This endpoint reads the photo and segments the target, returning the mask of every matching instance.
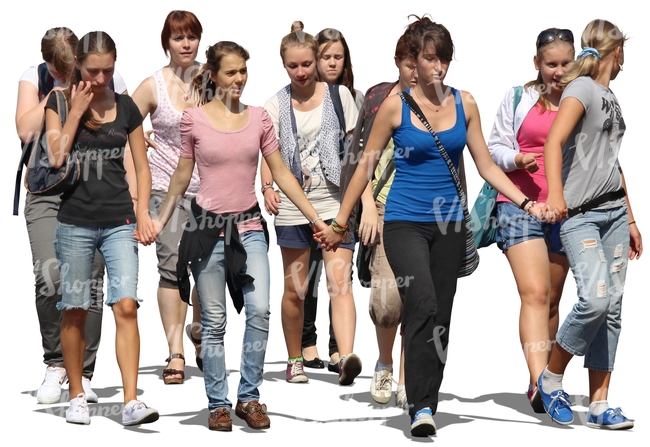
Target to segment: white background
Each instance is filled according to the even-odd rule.
[[[367,313],[368,290],[355,288],[358,319],[355,349],[364,362],[363,372],[351,387],[339,387],[332,372],[310,373],[311,382],[304,386],[284,383],[286,352],[280,321],[280,302],[282,290],[281,258],[273,236],[269,253],[272,267],[272,316],[261,402],[267,403],[273,427],[266,433],[254,434],[234,415],[235,429],[231,435],[207,431],[207,404],[202,378],[194,364],[192,345],[186,340],[187,382],[180,386],[164,386],[160,377],[167,349],[155,299],[157,279],[154,247],[141,248],[139,296],[145,300],[139,312],[142,346],[139,388],[143,399],[162,413],[157,423],[127,430],[120,425],[120,414],[94,417],[87,428],[64,423],[65,404],[38,405],[32,394],[40,384],[44,370],[33,293],[30,250],[23,216],[10,216],[15,167],[19,157],[19,142],[13,125],[18,78],[26,68],[40,62],[40,39],[48,27],[68,26],[80,37],[90,30],[106,30],[117,42],[117,67],[132,93],[143,79],[166,63],[159,38],[164,19],[171,9],[193,10],[205,27],[198,57],[202,61],[205,48],[219,40],[234,40],[250,50],[249,79],[243,102],[259,106],[288,82],[279,57],[279,44],[293,20],[300,19],[313,35],[326,26],[342,30],[351,49],[356,88],[363,91],[378,82],[395,80],[398,74],[392,60],[396,41],[407,23],[407,14],[429,14],[449,29],[457,49],[446,82],[474,94],[483,117],[483,133],[488,135],[496,109],[507,89],[537,77],[532,64],[537,33],[547,27],[571,28],[577,38],[590,20],[603,17],[617,24],[630,38],[626,45],[625,69],[611,86],[619,99],[627,125],[621,158],[639,227],[648,239],[647,210],[647,112],[641,101],[646,98],[649,42],[646,17],[635,10],[633,1],[526,2],[503,1],[399,2],[380,7],[376,2],[314,3],[279,1],[206,2],[162,0],[155,2],[123,2],[63,3],[48,11],[50,3],[41,1],[16,2],[4,10],[5,46],[1,76],[6,95],[0,122],[8,167],[2,181],[3,271],[6,275],[1,330],[3,349],[2,423],[6,445],[14,445],[18,435],[24,444],[80,442],[95,445],[148,442],[164,445],[230,440],[295,443],[403,442],[409,440],[409,420],[396,407],[376,405],[369,396],[370,379],[377,355],[374,329]],[[648,345],[647,256],[629,265],[623,327],[609,401],[638,422],[630,432],[607,433],[583,427],[586,407],[576,406],[576,422],[567,429],[551,423],[547,416],[533,414],[523,394],[527,385],[527,371],[518,340],[519,299],[507,261],[495,246],[481,250],[481,266],[473,276],[460,280],[456,298],[448,360],[436,420],[440,433],[432,441],[442,445],[468,445],[472,442],[497,442],[503,445],[550,445],[580,442],[647,446],[649,411],[645,386]],[[123,401],[114,351],[114,326],[111,311],[106,308],[102,342],[93,385],[101,400],[91,411],[105,415]],[[243,315],[237,315],[231,305],[226,347],[231,400],[236,401]],[[575,402],[586,402],[587,376],[578,357],[569,366],[564,383]],[[327,356],[327,300],[322,298],[318,318],[320,355]],[[562,319],[576,300],[574,282],[569,274],[561,309]],[[482,182],[472,164],[468,164],[469,197],[472,202]],[[321,283],[321,297],[327,293]]]

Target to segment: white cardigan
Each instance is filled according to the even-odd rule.
[[[525,118],[529,112],[535,105],[539,98],[539,92],[534,88],[524,88],[520,102],[517,107],[514,117],[514,126],[513,122],[514,86],[506,94],[496,114],[494,125],[488,140],[488,148],[493,161],[505,172],[510,172],[518,169],[515,162],[515,157],[520,151],[519,145],[516,138],[519,130]]]

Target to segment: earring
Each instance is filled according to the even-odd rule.
[[[618,63],[619,67],[619,69],[622,73],[623,69],[623,68],[622,64]]]

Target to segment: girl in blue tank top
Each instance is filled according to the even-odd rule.
[[[342,239],[341,228],[345,227],[350,212],[366,187],[379,159],[380,154],[392,136],[395,143],[396,174],[387,200],[383,239],[384,247],[403,302],[402,325],[404,339],[406,388],[412,436],[427,436],[437,433],[433,417],[437,408],[439,391],[446,359],[452,306],[456,288],[456,280],[465,251],[466,238],[462,207],[449,168],[442,159],[434,138],[398,95],[384,99],[378,112],[362,157],[345,194],[338,214],[329,228],[314,235],[325,248],[335,250]],[[467,145],[481,175],[499,191],[527,212],[541,218],[550,216],[544,205],[530,201],[492,161],[483,137],[478,109],[474,100],[468,92],[456,90],[443,84],[453,56],[453,43],[447,29],[425,17],[412,23],[407,30],[411,55],[417,62],[418,84],[409,92],[431,126],[437,133],[454,165],[458,166],[463,149]]]

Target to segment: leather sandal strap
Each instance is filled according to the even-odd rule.
[[[178,358],[183,360],[185,364],[185,358],[183,354],[177,353],[176,354],[172,354],[164,361],[168,363],[173,359],[177,359]]]

